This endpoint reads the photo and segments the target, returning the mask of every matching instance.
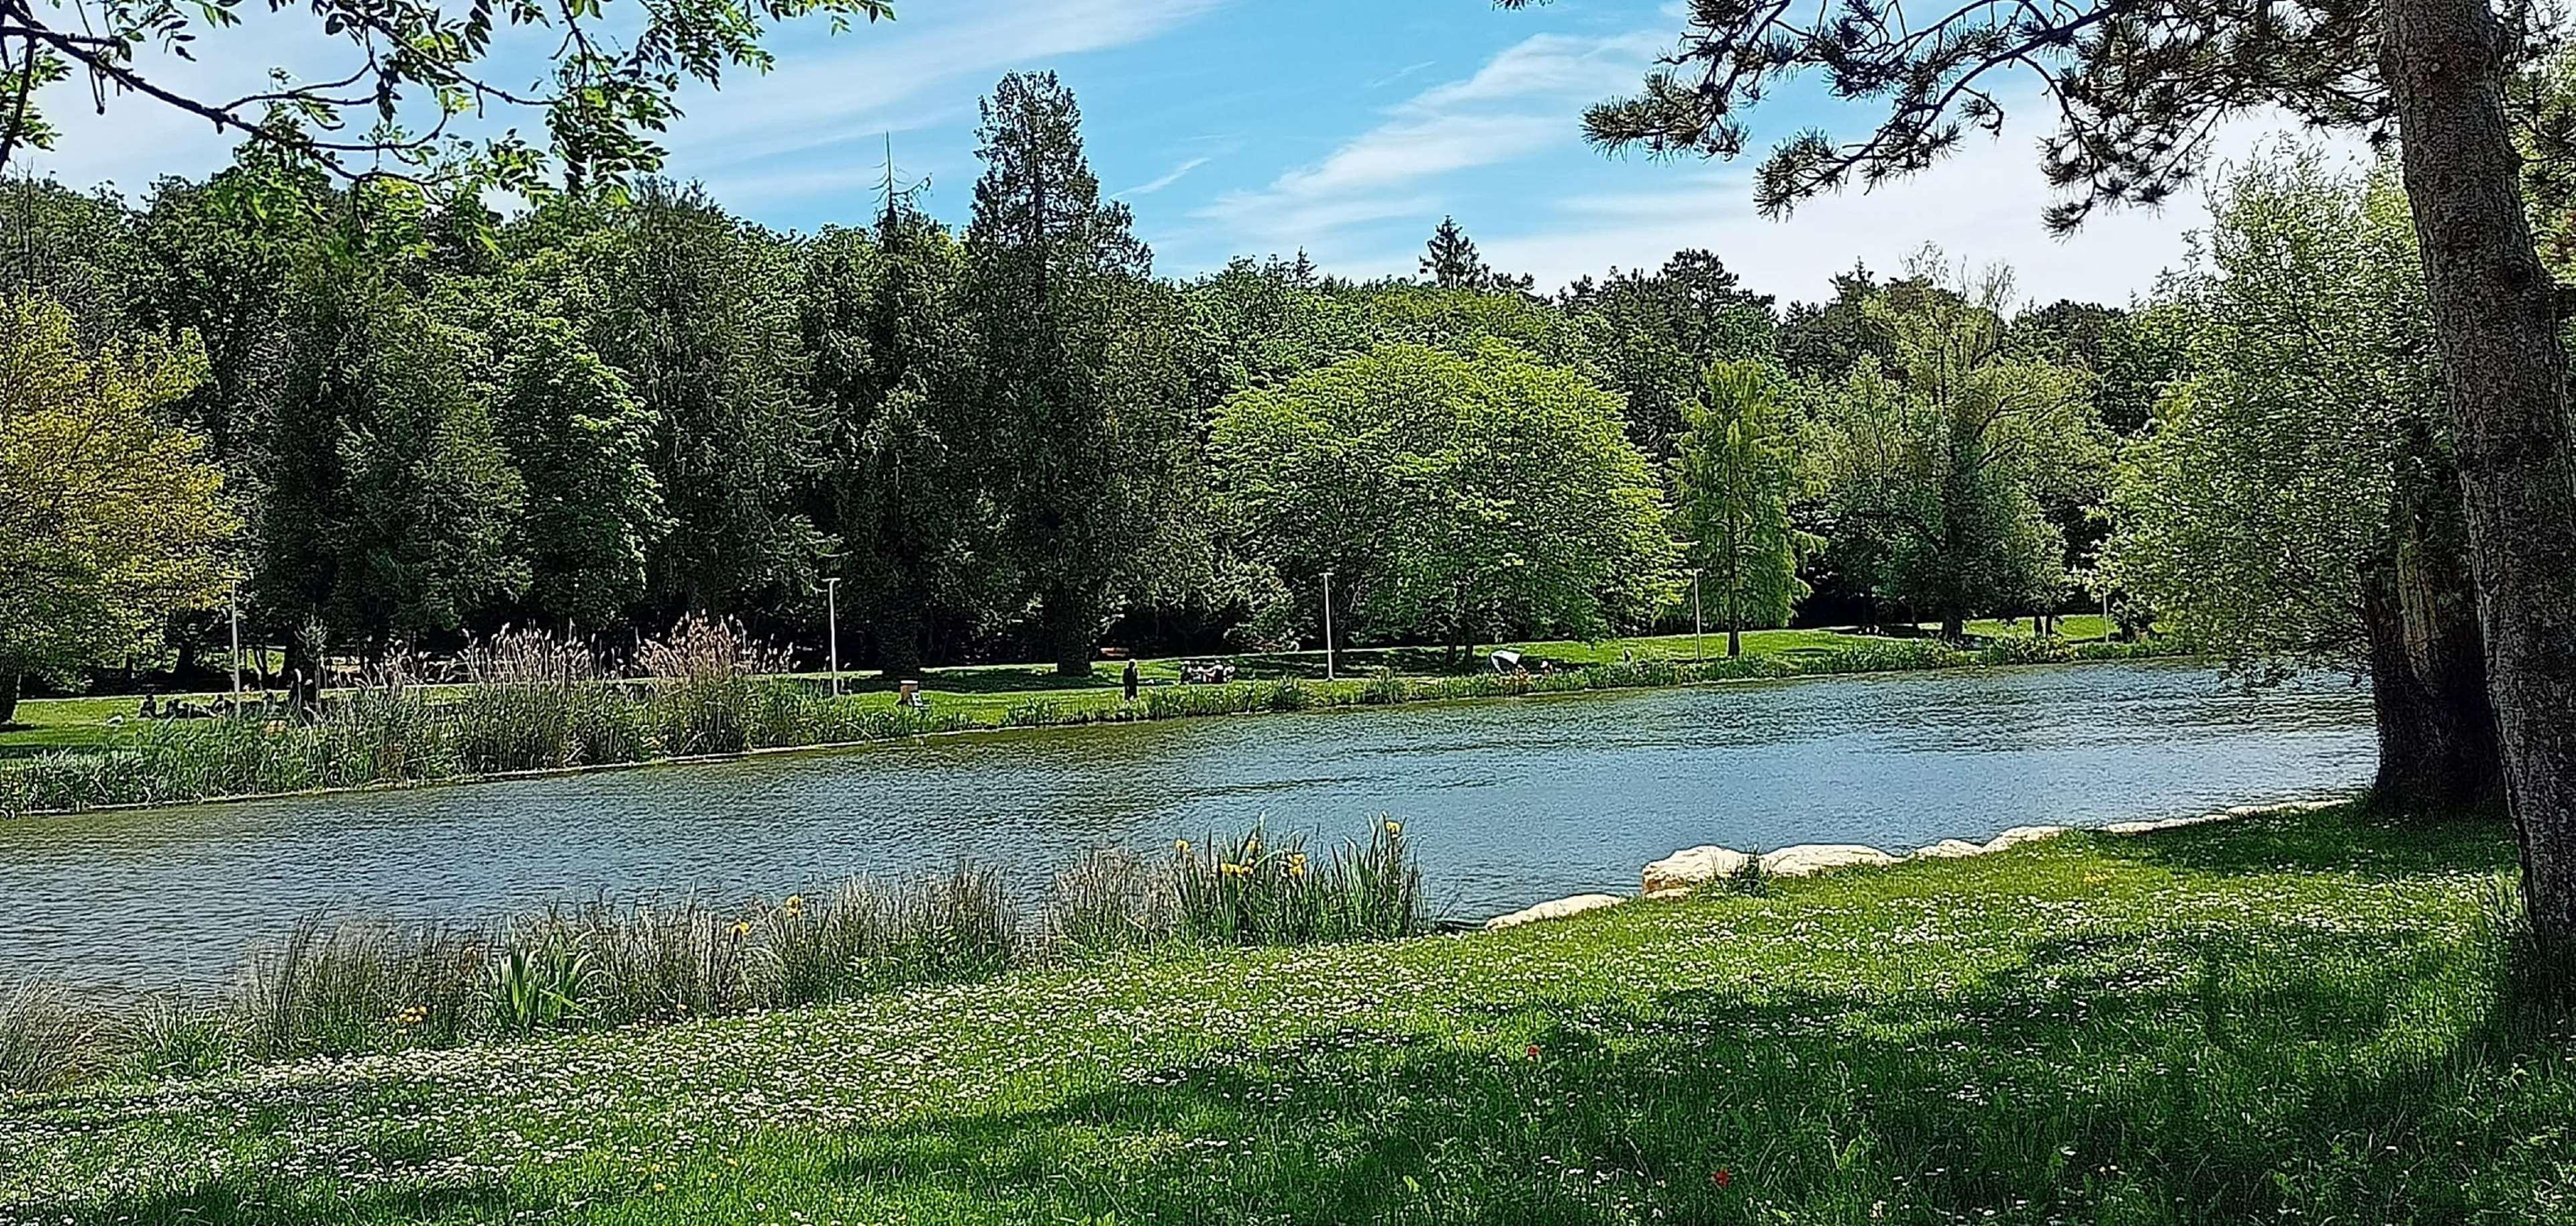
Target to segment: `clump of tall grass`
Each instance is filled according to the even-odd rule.
[[[1425,930],[1422,877],[1397,822],[1380,819],[1368,835],[1316,856],[1299,836],[1275,841],[1261,828],[1198,848],[1184,842],[1161,861],[1117,852],[1095,852],[1056,878],[1040,920],[1031,923],[997,872],[977,865],[889,880],[855,879],[831,890],[718,908],[693,899],[557,907],[494,925],[297,922],[280,942],[251,952],[227,990],[209,997],[147,996],[125,1004],[103,1025],[91,1026],[60,991],[24,987],[0,992],[0,1093],[50,1089],[92,1072],[151,1077],[207,1074],[247,1064],[317,1055],[339,1056],[825,1003],[908,985],[968,981],[1081,953],[1172,944],[1257,945],[1395,938]]]
[[[792,666],[784,652],[753,643],[734,622],[692,614],[684,618],[668,635],[644,642],[637,655],[645,673],[656,681],[650,705],[652,729],[665,754],[684,755],[737,752],[755,743],[755,730],[770,726],[761,716],[781,702],[775,686],[762,685],[761,677],[789,672]]]
[[[318,916],[300,921],[277,947],[256,953],[243,969],[230,1002],[247,1056],[255,1061],[313,1054],[339,1055],[454,1042],[474,1032],[484,1002],[482,989],[489,943],[482,935],[440,925],[403,926],[374,923],[326,926]]]
[[[41,984],[22,983],[0,987],[0,1094],[42,1092],[70,1083],[82,1073],[87,1046],[80,1010],[65,992]]]
[[[1400,822],[1381,818],[1367,840],[1346,840],[1323,862],[1309,851],[1302,835],[1269,842],[1260,826],[1230,839],[1212,839],[1200,846],[1177,845],[1168,872],[1170,938],[1189,943],[1229,945],[1297,944],[1324,941],[1395,938],[1420,932],[1425,919],[1420,873],[1403,838]]]
[[[504,631],[490,640],[469,647],[461,656],[466,686],[450,710],[455,757],[467,772],[494,773],[635,760],[653,751],[641,706],[625,688],[612,684],[598,655],[584,647],[532,630]]]

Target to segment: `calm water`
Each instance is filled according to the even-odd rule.
[[[1634,889],[1643,862],[1700,842],[1763,849],[1810,841],[1856,841],[1897,849],[2038,822],[2088,824],[2297,797],[2364,784],[2375,760],[2367,694],[2333,678],[2246,695],[2195,664],[2164,663],[1924,674],[997,734],[784,758],[401,792],[32,820],[0,826],[0,980],[31,973],[93,983],[156,984],[223,977],[246,947],[320,907],[342,916],[474,919],[567,899],[695,891],[723,900],[971,858],[1000,865],[1027,887],[1090,846],[1152,847],[1265,818],[1273,828],[1352,833],[1381,811],[1408,823],[1442,913],[1478,917],[1576,891]]]

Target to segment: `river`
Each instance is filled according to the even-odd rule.
[[[0,826],[0,982],[26,974],[100,987],[220,982],[247,949],[318,909],[343,917],[482,919],[565,900],[694,892],[719,901],[976,859],[1030,890],[1088,847],[1157,847],[1251,824],[1342,837],[1382,812],[1407,823],[1440,913],[1473,918],[1588,889],[1633,892],[1643,862],[1701,842],[1760,850],[1803,842],[1864,842],[1895,850],[2032,823],[2094,824],[2316,795],[2366,784],[2376,756],[2366,690],[2323,676],[2250,693],[2221,682],[2205,663],[2144,662],[1890,675],[968,735],[829,752],[426,789],[29,819]]]

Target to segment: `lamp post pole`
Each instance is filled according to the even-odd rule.
[[[234,714],[239,715],[241,707],[242,693],[240,659],[241,652],[240,637],[240,622],[238,604],[238,579],[229,583],[228,600],[230,628],[230,654],[229,669],[231,676],[231,690]]]
[[[1336,679],[1336,652],[1333,630],[1331,582],[1333,572],[1328,569],[1323,572],[1323,611],[1327,658],[1327,681]]]
[[[831,693],[834,698],[841,697],[841,671],[838,660],[837,643],[837,606],[836,595],[839,577],[826,577],[825,582],[827,594],[827,629],[828,647],[831,676]]]

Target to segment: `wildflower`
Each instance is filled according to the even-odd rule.
[[[1307,857],[1303,852],[1290,854],[1288,861],[1288,873],[1293,876],[1303,876],[1307,869]]]
[[[801,913],[802,901],[801,894],[790,894],[784,902],[784,912],[790,919],[795,918]]]
[[[1712,1184],[1722,1189],[1728,1187],[1732,1181],[1732,1174],[1729,1168],[1721,1167],[1714,1171],[1710,1177]]]
[[[1392,820],[1385,821],[1385,829],[1388,834],[1393,835],[1402,833],[1402,826],[1399,822]]]
[[[1191,845],[1187,839],[1176,839],[1173,846],[1176,852],[1182,854],[1188,854],[1191,849]]]
[[[750,933],[752,925],[748,919],[744,918],[736,921],[730,928],[735,936],[744,936]]]
[[[1249,874],[1251,865],[1232,862],[1227,862],[1220,865],[1221,874],[1227,876],[1239,876]]]
[[[1541,1055],[1541,1049],[1539,1045],[1533,1043],[1527,1046],[1526,1053],[1528,1059],[1537,1060]]]

